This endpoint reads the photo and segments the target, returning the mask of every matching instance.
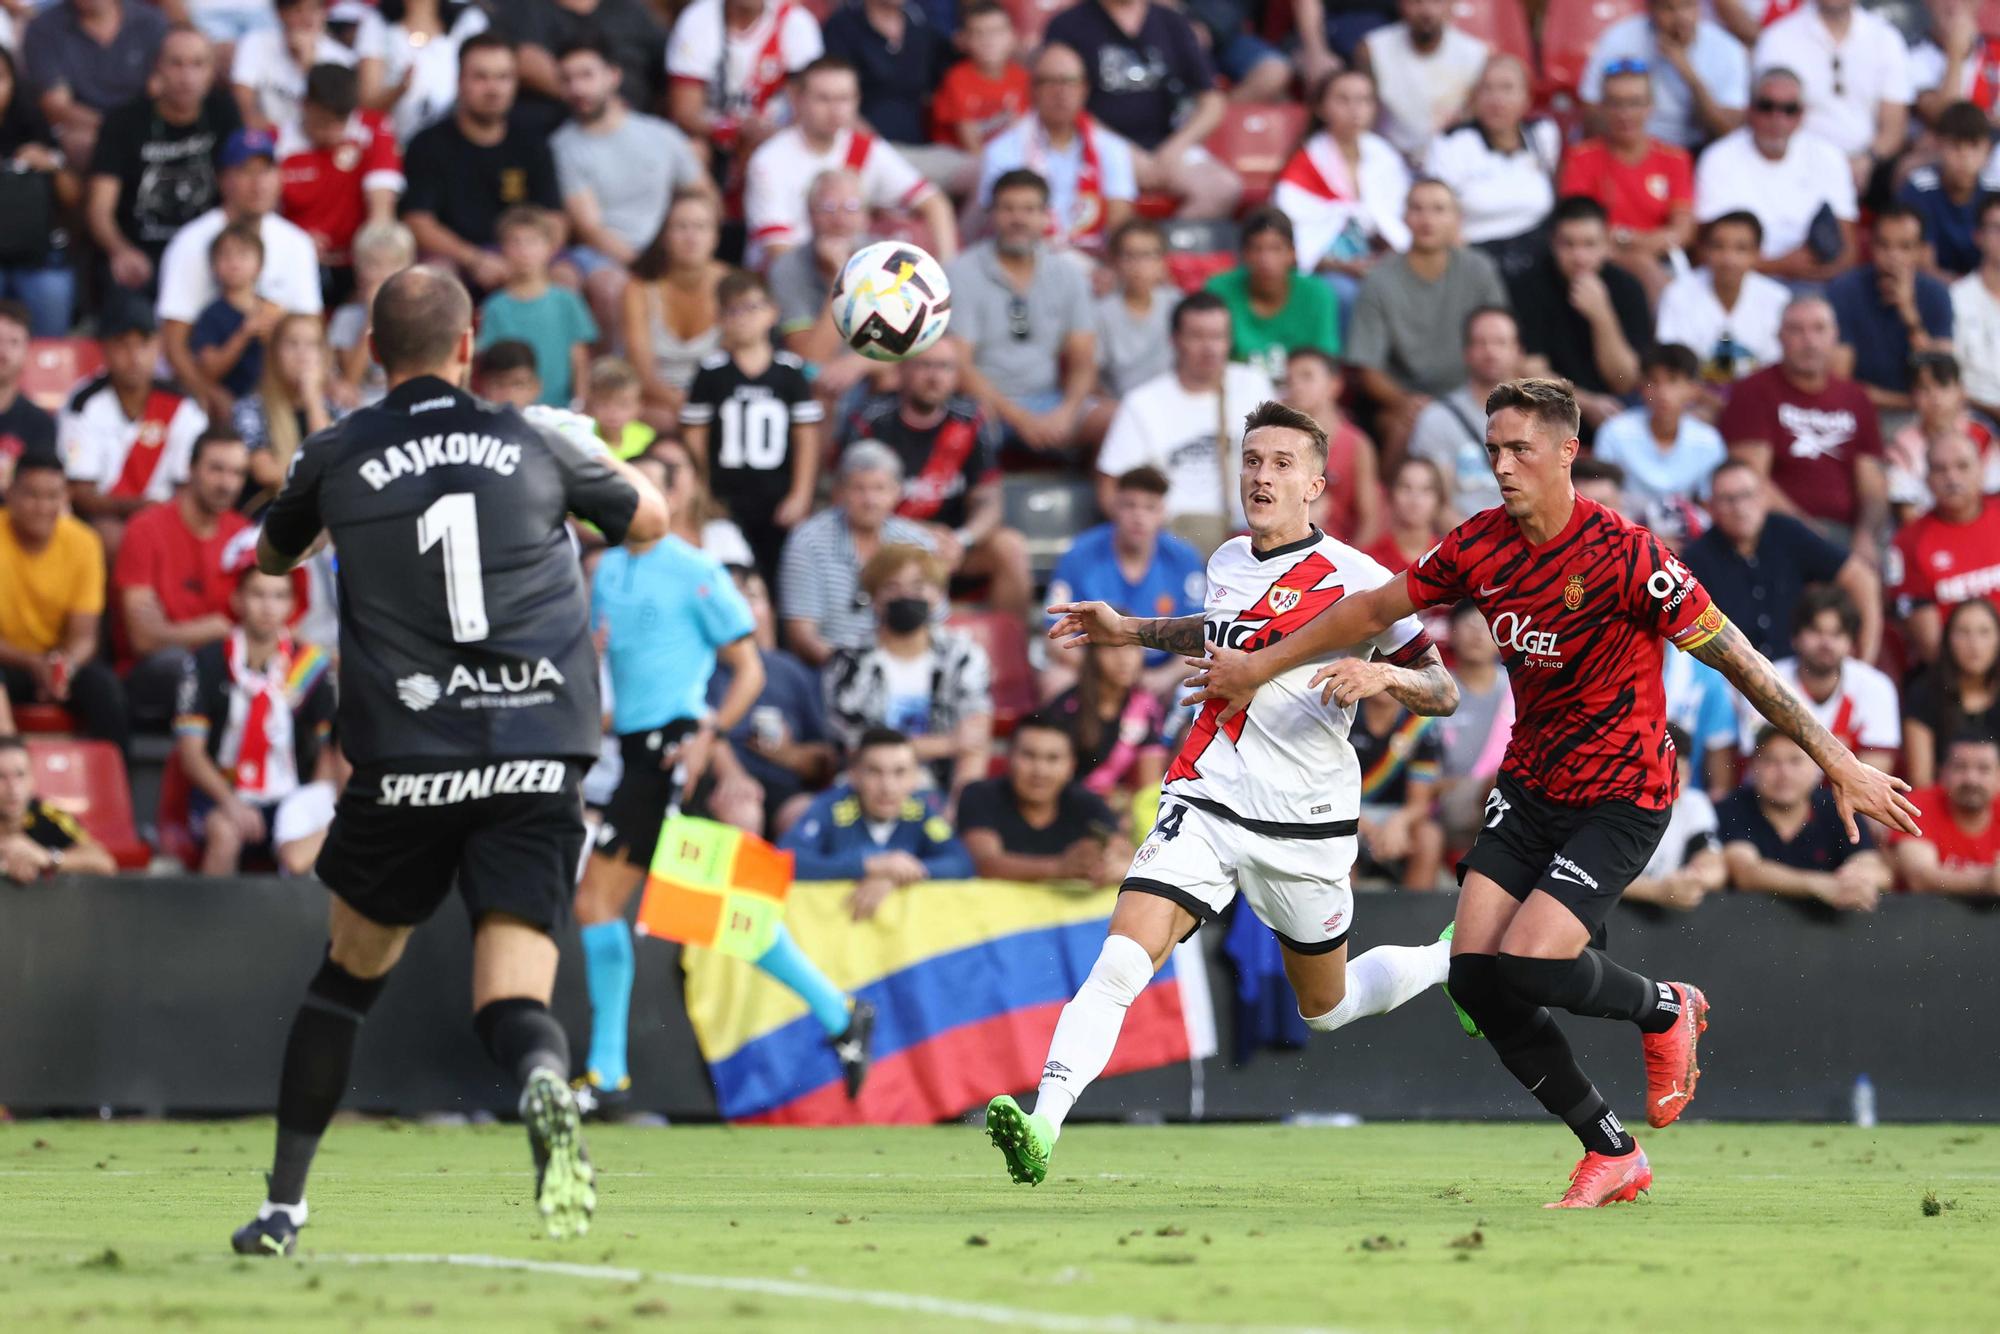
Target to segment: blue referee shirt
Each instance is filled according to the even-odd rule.
[[[653,730],[676,720],[701,717],[719,649],[752,633],[753,615],[720,563],[671,535],[637,556],[623,547],[607,551],[601,559],[592,587],[592,628],[609,630],[606,651],[614,698],[613,730],[620,735]]]
[[[1063,555],[1053,570],[1048,592],[1049,602],[1104,601],[1122,614],[1145,618],[1168,618],[1201,613],[1206,592],[1206,562],[1191,545],[1169,533],[1161,532],[1150,564],[1138,582],[1128,582],[1121,570],[1114,551],[1114,524],[1104,523],[1083,532]],[[1147,653],[1148,668],[1166,660],[1169,655],[1155,649]]]

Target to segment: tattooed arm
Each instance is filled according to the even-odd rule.
[[[1770,724],[1799,744],[1827,775],[1850,841],[1859,841],[1855,813],[1865,814],[1888,826],[1918,835],[1918,809],[1905,795],[1910,785],[1861,762],[1810,713],[1800,698],[1779,678],[1771,664],[1732,623],[1725,622],[1720,633],[1689,651],[1692,656],[1721,672]]]
[[[1319,669],[1310,685],[1325,685],[1321,696],[1326,703],[1347,706],[1372,695],[1386,692],[1414,714],[1429,716],[1448,716],[1455,712],[1460,698],[1457,683],[1444,665],[1438,650],[1432,645],[1409,667],[1400,667],[1379,658],[1368,660],[1345,658]]]
[[[1137,645],[1151,649],[1160,649],[1183,656],[1198,656],[1204,651],[1203,615],[1197,614],[1173,618],[1135,618],[1125,616],[1101,601],[1053,604],[1046,610],[1057,619],[1047,634],[1064,648],[1081,648],[1090,643],[1111,646]]]

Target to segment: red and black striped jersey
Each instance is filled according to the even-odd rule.
[[[1537,547],[1503,509],[1484,510],[1456,528],[1406,572],[1408,595],[1420,607],[1472,599],[1484,614],[1502,655],[1516,704],[1516,721],[1502,767],[1517,782],[1554,802],[1578,806],[1619,799],[1650,809],[1667,809],[1676,797],[1678,782],[1673,746],[1666,734],[1662,638],[1687,651],[1711,639],[1726,624],[1699,581],[1652,533],[1580,495],[1562,532]]]

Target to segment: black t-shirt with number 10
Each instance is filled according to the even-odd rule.
[[[788,352],[778,351],[762,375],[747,376],[729,353],[720,350],[704,358],[689,389],[680,420],[685,425],[707,427],[706,463],[710,490],[755,544],[755,533],[775,530],[771,515],[791,489],[797,464],[790,444],[793,425],[821,422],[824,410],[813,396],[800,359]]]

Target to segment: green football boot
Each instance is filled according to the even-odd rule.
[[[1018,1184],[1039,1185],[1047,1176],[1055,1135],[1046,1118],[1036,1113],[1024,1112],[1012,1096],[1000,1095],[989,1102],[986,1118],[986,1130],[993,1144],[1003,1152],[1011,1179]]]
[[[1460,1025],[1468,1037],[1475,1039],[1483,1038],[1483,1034],[1476,1023],[1452,996],[1448,984],[1442,987],[1443,993],[1451,1004]],[[1438,940],[1449,942],[1453,937],[1455,929],[1455,922],[1447,924]]]

